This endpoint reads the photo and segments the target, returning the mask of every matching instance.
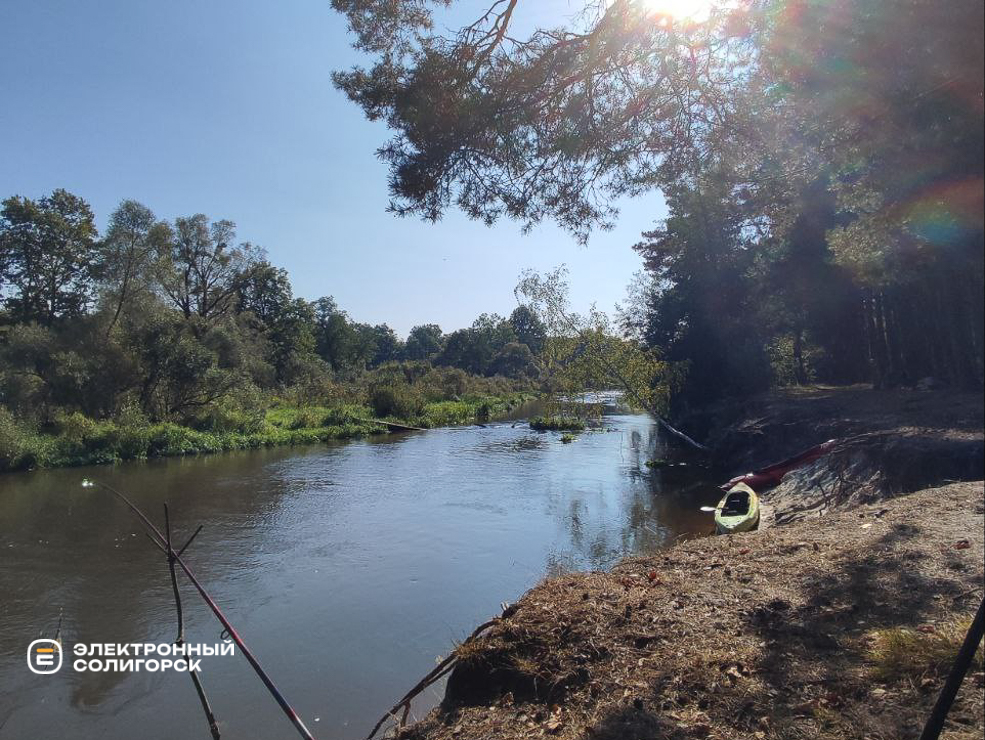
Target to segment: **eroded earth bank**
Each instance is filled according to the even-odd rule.
[[[466,740],[547,737],[599,740],[648,738],[915,738],[929,713],[956,650],[983,594],[983,446],[981,393],[814,389],[770,394],[690,418],[714,445],[728,474],[739,474],[830,438],[845,440],[832,453],[786,476],[780,486],[763,496],[770,515],[759,532],[686,541],[650,557],[625,560],[610,572],[573,574],[541,582],[476,639],[460,646],[443,703],[422,720],[395,733],[404,740]],[[980,652],[951,713],[944,737],[982,738],[985,693]]]

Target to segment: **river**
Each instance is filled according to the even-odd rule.
[[[608,431],[585,433],[572,443],[512,422],[402,434],[324,446],[279,449],[0,476],[0,739],[179,740],[210,737],[189,676],[177,673],[81,673],[71,669],[73,643],[171,642],[175,635],[175,612],[166,563],[122,504],[102,490],[80,486],[84,477],[101,480],[127,493],[157,521],[163,520],[162,503],[168,501],[179,542],[202,523],[205,528],[184,556],[316,737],[344,740],[364,737],[377,718],[460,639],[546,575],[572,570],[607,568],[624,555],[654,551],[683,535],[708,533],[712,524],[698,508],[718,498],[709,486],[683,490],[665,483],[643,463],[663,450],[655,425],[645,416],[617,413],[603,417]],[[268,740],[297,736],[242,656],[205,658],[201,675],[225,738]],[[62,613],[65,666],[54,675],[34,675],[26,667],[26,647],[41,633],[51,637]],[[221,627],[183,580],[187,641],[219,643]],[[414,708],[419,714],[438,698],[435,690]]]

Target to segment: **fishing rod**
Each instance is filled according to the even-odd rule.
[[[224,628],[224,633],[228,635],[240,649],[255,672],[304,740],[316,740],[296,712],[270,678],[211,596],[180,556],[203,528],[199,527],[180,550],[176,552],[171,546],[170,536],[165,536],[155,524],[124,494],[105,483],[86,479],[82,482],[84,487],[99,487],[109,492],[123,502],[141,521],[148,530],[151,541],[168,556],[170,562],[177,564],[195,587],[207,605]]]

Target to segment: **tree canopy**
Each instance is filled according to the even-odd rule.
[[[612,224],[617,198],[660,191],[670,212],[637,245],[651,275],[634,330],[691,373],[684,392],[694,400],[781,382],[870,380],[878,385],[906,384],[929,374],[951,383],[980,386],[983,378],[983,87],[982,2],[966,0],[943,4],[930,0],[756,0],[722,3],[704,19],[677,19],[642,0],[589,2],[570,20],[531,29],[521,21],[528,2],[495,0],[457,29],[445,30],[443,0],[334,0],[372,64],[335,73],[335,83],[373,120],[384,120],[395,135],[378,153],[390,168],[391,210],[436,220],[451,206],[488,223],[506,215],[526,227],[550,218],[584,241],[592,229]]]
[[[84,311],[89,301],[98,262],[95,244],[96,230],[93,213],[85,201],[61,188],[36,201],[18,196],[7,198],[0,213],[0,277],[14,292],[5,300],[8,311],[24,320],[34,320],[49,326],[58,318],[77,315]]]

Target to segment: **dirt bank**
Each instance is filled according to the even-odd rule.
[[[771,462],[830,437],[851,437],[852,443],[790,476],[766,498],[778,525],[753,533],[685,542],[655,556],[626,560],[609,573],[575,574],[542,582],[478,639],[460,649],[443,704],[418,723],[397,733],[404,740],[466,740],[550,737],[584,740],[630,740],[636,738],[916,738],[941,685],[943,676],[982,595],[985,552],[985,493],[981,482],[940,483],[962,477],[982,477],[982,396],[957,394],[885,395],[859,390],[816,389],[798,394],[770,394],[720,416],[707,430],[737,472]],[[982,738],[985,691],[980,657],[952,712],[946,738]]]
[[[729,476],[775,462],[831,438],[841,440],[832,453],[785,476],[780,486],[765,495],[766,526],[787,523],[858,505],[870,504],[947,482],[974,481],[985,479],[985,443],[982,393],[924,392],[909,390],[876,391],[859,387],[837,389],[816,387],[780,390],[742,401],[721,404],[688,421],[703,428],[716,457],[716,466]]]
[[[982,392],[894,390],[875,390],[862,386],[836,388],[815,386],[777,390],[744,399],[721,402],[680,420],[683,427],[705,441],[714,450],[715,464],[724,470],[752,469],[780,460],[827,439],[870,435],[875,439],[896,437],[927,445],[928,451],[941,441],[982,444],[985,408]]]

